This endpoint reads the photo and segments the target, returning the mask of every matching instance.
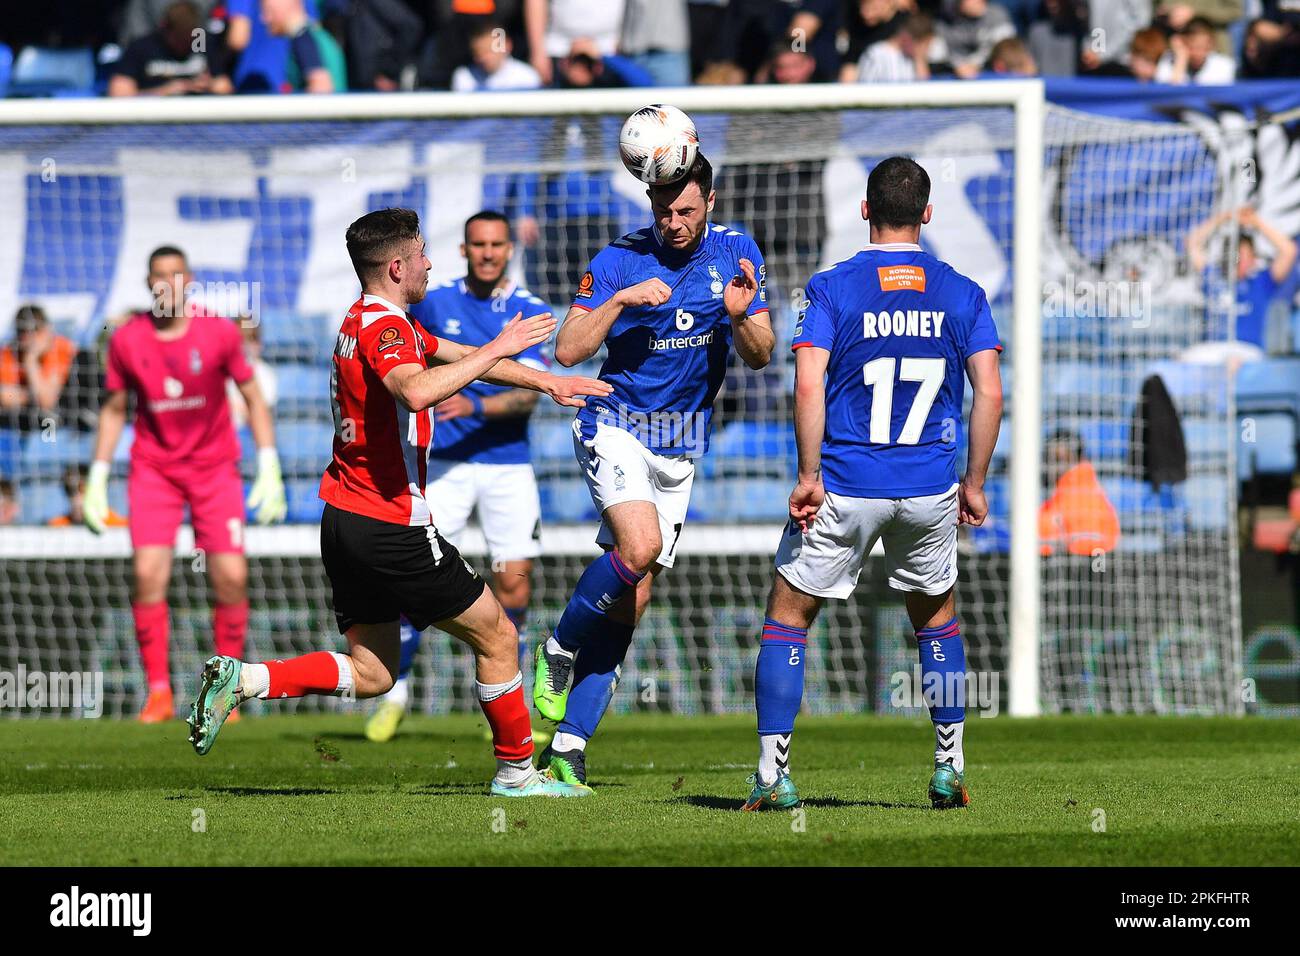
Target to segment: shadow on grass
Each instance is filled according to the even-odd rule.
[[[256,796],[291,797],[336,794],[335,790],[319,788],[287,787],[219,787],[203,787],[205,792],[236,796]]]
[[[929,805],[865,800],[845,800],[833,797],[810,797],[802,800],[800,806],[818,808],[841,808],[870,807],[884,809],[899,809],[930,810]],[[703,795],[688,795],[668,799],[666,803],[686,805],[715,810],[740,811],[743,800],[733,797],[722,797]]]

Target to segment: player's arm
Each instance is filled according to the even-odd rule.
[[[126,425],[127,409],[127,392],[123,389],[108,391],[99,413],[93,456],[88,475],[86,489],[83,500],[83,514],[86,525],[95,534],[101,533],[106,525],[109,510],[107,492],[112,457]]]
[[[980,526],[985,519],[988,509],[983,487],[998,435],[1003,409],[1003,397],[999,366],[999,353],[994,349],[985,349],[971,354],[966,363],[967,374],[972,387],[973,399],[968,432],[968,457],[967,468],[959,487],[959,522]]]
[[[521,394],[546,393],[558,404],[573,407],[581,407],[585,404],[580,395],[609,395],[613,387],[597,379],[579,376],[558,376],[509,359],[501,359],[486,372],[475,377],[492,384],[503,385],[516,390],[528,390]],[[449,340],[437,338],[438,348],[430,357],[432,361],[456,363],[466,360],[489,346],[474,348]],[[482,400],[485,416],[490,402],[494,403],[494,417],[512,417],[508,412],[510,408],[522,409],[522,404],[510,399],[514,391]],[[528,320],[547,319],[553,329],[555,322],[548,313]],[[526,413],[520,409],[513,414],[531,414],[531,406]]]
[[[794,413],[797,454],[797,483],[789,501],[790,518],[805,532],[810,528],[824,499],[824,491],[821,473],[821,453],[825,432],[825,377],[830,355],[827,349],[809,345],[796,348],[796,377],[794,395]]]
[[[1233,217],[1234,213],[1229,210],[1220,212],[1194,227],[1188,234],[1186,242],[1188,256],[1192,270],[1198,277],[1207,264],[1206,255],[1206,245],[1211,234],[1224,223]]]
[[[1244,228],[1253,229],[1265,237],[1276,251],[1274,258],[1270,266],[1270,273],[1275,283],[1282,283],[1288,278],[1296,262],[1297,254],[1297,243],[1283,231],[1259,216],[1257,210],[1249,207],[1243,207],[1238,214],[1239,221]]]
[[[256,511],[258,523],[265,525],[282,520],[288,512],[282,473],[275,441],[272,410],[254,376],[250,375],[243,383],[237,382],[237,387],[247,406],[249,426],[258,450],[258,462],[257,473],[247,500],[247,506]]]
[[[579,306],[571,307],[557,336],[554,359],[563,367],[572,367],[595,355],[607,337],[611,327],[625,308],[662,305],[671,297],[672,289],[660,279],[652,278],[616,292],[597,307],[589,310]]]
[[[775,345],[775,336],[771,326],[770,314],[764,310],[751,315],[748,311],[758,290],[755,267],[750,259],[742,258],[738,261],[742,272],[733,278],[724,292],[724,304],[732,325],[734,347],[747,366],[754,370],[762,369],[769,364]]]

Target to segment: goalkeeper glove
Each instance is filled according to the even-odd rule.
[[[247,507],[257,510],[257,520],[259,524],[266,525],[282,520],[287,512],[287,504],[278,453],[274,447],[266,447],[258,449],[258,468],[257,475],[247,500]]]
[[[107,485],[111,466],[109,462],[96,460],[91,464],[83,497],[83,519],[87,527],[96,534],[102,533],[106,525],[109,510]]]

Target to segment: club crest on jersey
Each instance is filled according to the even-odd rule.
[[[707,267],[712,280],[710,288],[714,298],[720,298],[723,294],[725,284],[721,275],[715,265],[711,264]]]
[[[183,383],[176,379],[170,376],[165,376],[163,383],[163,390],[167,398],[174,399],[178,398],[183,394],[184,388]]]
[[[388,349],[403,346],[405,342],[396,326],[389,326],[380,333],[378,351],[382,352]]]
[[[592,297],[594,284],[594,277],[592,272],[588,271],[581,278],[575,297],[581,299],[588,299]]]
[[[197,348],[190,349],[189,364],[191,375],[198,375],[202,369],[202,365],[201,354]]]

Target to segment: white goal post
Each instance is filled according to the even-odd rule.
[[[1044,177],[1044,87],[1036,80],[894,84],[717,87],[536,92],[471,96],[437,93],[423,94],[146,99],[0,101],[0,128],[12,133],[35,127],[155,127],[184,138],[191,130],[229,124],[367,123],[573,116],[622,116],[649,102],[666,102],[692,113],[813,115],[830,111],[1001,108],[1013,116],[1014,191],[1011,230],[1010,355],[1015,366],[1010,408],[1008,596],[1006,603],[1006,664],[1010,714],[1029,717],[1041,712],[1040,664],[1041,566],[1037,528],[1042,460],[1042,290],[1040,271]],[[0,531],[0,561],[36,561],[57,556],[121,557],[126,544],[124,531],[96,539],[81,531],[69,532],[55,542],[43,529]],[[770,553],[784,516],[774,512],[768,521],[735,527],[700,522],[708,533],[682,539],[686,552],[720,553],[719,540],[748,554]],[[305,524],[284,529],[248,529],[250,554],[310,557],[316,547],[313,528]],[[592,552],[593,521],[548,526],[543,541],[550,552],[574,555]],[[0,246],[0,287],[22,273],[21,248]],[[27,176],[38,174],[42,155],[39,144],[18,137]],[[950,230],[939,207],[931,233]],[[9,192],[4,206],[21,207],[24,199]],[[891,141],[877,143],[881,155],[895,148]],[[771,142],[771,156],[780,158],[781,143]],[[466,552],[479,553],[482,543],[476,538]],[[341,235],[314,238],[341,244]],[[0,178],[0,194],[14,181]],[[0,303],[4,307],[19,293],[15,290]]]

